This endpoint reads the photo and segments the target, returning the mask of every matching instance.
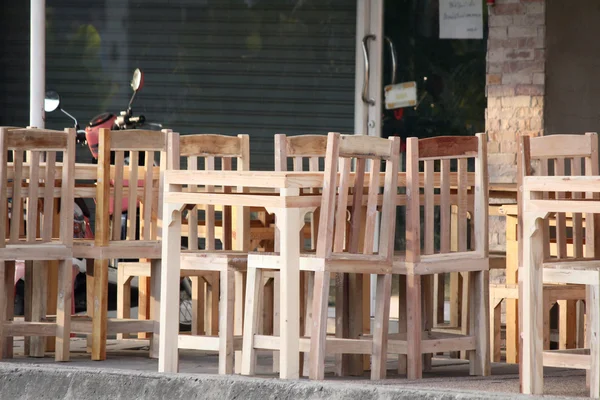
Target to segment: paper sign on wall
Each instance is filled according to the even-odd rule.
[[[440,34],[440,39],[483,39],[483,0],[439,0],[439,12]]]
[[[416,82],[412,81],[410,82],[406,82],[393,85],[388,85],[384,88],[386,109],[396,109],[406,107],[411,107],[417,105],[417,89]]]

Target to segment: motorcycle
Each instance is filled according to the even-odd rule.
[[[45,98],[44,107],[45,112],[50,113],[59,110],[73,120],[77,135],[77,143],[88,147],[94,161],[97,162],[98,152],[99,133],[101,128],[108,128],[112,130],[123,130],[143,127],[151,129],[161,129],[163,125],[147,121],[143,115],[134,116],[132,105],[138,91],[144,86],[144,74],[140,69],[136,69],[133,74],[131,85],[133,92],[126,110],[122,111],[117,115],[107,112],[97,115],[86,125],[85,129],[81,129],[77,119],[61,107],[60,97],[56,91],[48,91]],[[90,223],[91,214],[83,198],[79,198],[75,200],[74,215],[74,238],[93,239],[94,235]],[[86,260],[80,259],[74,259],[74,296],[77,300],[75,301],[74,312],[85,311],[86,292],[85,283]],[[185,277],[181,281],[180,290],[180,330],[191,330],[191,282]],[[123,199],[121,206],[121,237],[125,238],[128,208],[127,199]],[[15,286],[24,279],[24,267],[20,268],[17,265],[17,272],[15,276]],[[110,215],[114,215],[116,206],[110,208]],[[118,260],[114,260],[112,268],[116,268]],[[143,154],[140,154],[140,162],[143,162]],[[128,157],[125,157],[125,164],[128,165]],[[136,213],[140,210],[136,209]]]

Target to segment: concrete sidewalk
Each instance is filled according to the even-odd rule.
[[[133,340],[127,341],[128,346],[109,339],[108,360],[94,363],[85,351],[85,340],[77,338],[72,340],[72,358],[70,363],[56,364],[51,355],[37,359],[18,356],[13,359],[0,362],[0,399],[143,399],[237,399],[241,400],[294,399],[347,399],[351,400],[400,399],[495,399],[532,398],[519,395],[518,365],[492,363],[492,377],[470,377],[468,364],[464,361],[445,358],[434,358],[432,371],[424,373],[423,380],[410,381],[395,372],[397,361],[390,359],[388,363],[388,379],[372,383],[367,376],[338,378],[333,375],[333,359],[328,357],[326,365],[326,381],[314,382],[304,379],[293,381],[281,381],[272,372],[272,358],[270,353],[259,353],[257,373],[260,377],[216,376],[218,359],[217,354],[185,350],[180,351],[180,374],[157,374],[157,360],[148,359],[147,341]],[[584,371],[548,368],[545,371],[545,398],[568,398],[551,396],[568,396],[587,397]],[[21,352],[22,340],[16,340],[17,354]]]
[[[249,400],[288,399],[292,400],[312,399],[349,400],[452,399],[517,399],[531,397],[509,393],[497,393],[428,388],[419,388],[412,385],[391,384],[377,385],[364,382],[339,382],[284,381],[276,379],[266,379],[235,376],[224,376],[188,374],[165,374],[101,368],[77,368],[60,365],[38,365],[15,363],[0,363],[0,399],[75,399],[79,400],[96,399],[186,399],[221,400],[238,399]],[[548,399],[560,397],[544,397]]]

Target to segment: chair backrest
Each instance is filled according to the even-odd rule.
[[[583,134],[563,134],[538,137],[521,136],[520,141],[518,166],[519,164],[518,183],[520,188],[524,176],[572,176],[599,175],[598,142],[598,133],[587,133]],[[600,235],[595,235],[594,228],[598,221],[598,216],[593,214],[585,214],[585,227],[581,212],[570,215],[572,228],[568,229],[566,213],[556,213],[554,217],[556,228],[551,231],[549,218],[544,221],[544,229],[546,237],[544,241],[544,255],[547,259],[551,253],[550,242],[556,242],[555,256],[561,259],[571,257],[579,258],[586,257],[594,257],[598,248],[597,242]],[[546,193],[540,194],[545,198],[565,198],[570,195],[573,199],[594,198],[598,194],[575,192],[568,193],[564,192]],[[572,252],[568,252],[568,244],[572,244]],[[519,198],[519,209],[523,203]]]
[[[484,133],[474,136],[444,136],[420,139],[412,137],[407,139],[406,168],[407,203],[406,208],[406,261],[415,263],[423,255],[450,253],[454,250],[460,252],[474,251],[483,257],[488,257],[488,184],[487,161],[487,138]],[[469,172],[469,159],[474,160],[475,174]],[[469,218],[473,219],[471,236],[469,234]],[[421,235],[421,221],[423,221],[423,235]],[[436,231],[440,240],[436,242]],[[471,209],[474,215],[468,215]],[[454,239],[456,246],[451,246]],[[435,247],[439,241],[439,249]],[[455,213],[451,215],[454,207]]]
[[[6,243],[12,244],[21,243],[61,243],[68,247],[72,247],[73,233],[74,174],[75,162],[75,148],[76,134],[74,129],[67,129],[60,131],[30,128],[22,129],[11,129],[2,127],[0,131],[0,226],[7,227],[0,229],[0,247],[5,247]],[[54,224],[60,225],[59,237],[52,238]],[[12,202],[10,219],[8,219],[8,199]],[[26,233],[23,237],[20,233],[22,225],[26,225]],[[55,209],[59,204],[56,199],[60,200],[60,216]],[[42,155],[45,156],[45,161],[40,161]],[[62,166],[57,165],[57,161],[62,161]],[[9,166],[9,158],[13,160]]]
[[[187,162],[187,170],[214,170],[220,163],[221,171],[232,170],[244,171],[249,170],[250,161],[249,136],[244,134],[233,136],[210,134],[197,134],[195,135],[185,135],[180,137],[180,154]],[[204,215],[206,234],[205,250],[215,250],[215,228],[218,215],[214,205],[206,205],[204,209]],[[222,245],[224,250],[231,250],[233,246],[232,239],[232,206],[224,206],[221,211]],[[198,231],[192,228],[198,226],[198,206],[188,212],[188,224],[189,228],[188,247],[191,250],[198,250]],[[188,191],[199,191],[198,187],[194,185],[188,185]],[[240,216],[236,222],[245,223],[244,218]],[[214,187],[209,186],[202,190],[213,191]],[[231,191],[231,187],[225,187],[224,190]]]
[[[139,201],[140,207],[140,218],[139,240],[155,240],[160,237],[159,222],[162,214],[162,171],[172,166],[174,160],[178,160],[178,134],[171,131],[119,130],[101,129],[99,139],[95,243],[100,246],[107,245],[110,240],[117,241],[121,240],[120,220],[121,210],[125,203],[127,207],[127,230],[125,240],[136,240],[137,221],[136,216],[136,209]],[[110,222],[110,205],[114,207],[112,238],[109,232]],[[111,152],[114,152],[114,165],[111,165]],[[127,164],[125,160],[125,152],[129,153]],[[154,166],[158,157],[159,166]]]
[[[294,171],[304,171],[307,164],[309,171],[319,171],[320,159],[324,159],[326,155],[327,136],[323,135],[310,135],[288,136],[284,134],[275,134],[275,171],[288,171],[288,161],[291,157]]]
[[[399,161],[400,138],[392,137],[385,139],[375,137],[355,135],[342,135],[338,133],[329,133],[327,141],[323,190],[317,247],[317,257],[328,258],[334,253],[345,253],[370,255],[376,252],[374,240],[376,231],[379,227],[379,242],[377,248],[377,255],[390,262],[393,254],[394,229]],[[381,225],[377,226],[377,208],[381,200]],[[365,194],[366,194],[366,219],[363,223],[362,214]],[[385,178],[382,185],[380,173],[383,162],[385,166]],[[350,214],[350,227],[346,227],[348,208]],[[352,161],[355,161],[355,172],[351,174]],[[365,179],[369,180],[365,193]],[[352,195],[352,203],[348,206],[350,195]],[[384,187],[382,199],[380,194],[382,186]],[[370,170],[367,175],[367,162]],[[362,247],[360,241],[363,236]]]

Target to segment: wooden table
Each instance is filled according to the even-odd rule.
[[[161,275],[160,327],[159,350],[159,372],[176,372],[178,368],[178,350],[176,342],[165,340],[167,334],[171,337],[178,337],[178,313],[172,309],[179,301],[179,277],[181,226],[181,212],[187,204],[226,205],[241,207],[263,206],[276,215],[276,223],[280,232],[280,250],[283,263],[280,273],[280,289],[280,379],[299,379],[299,362],[300,304],[299,281],[300,231],[304,223],[304,215],[320,205],[321,195],[301,195],[301,189],[321,187],[323,183],[323,173],[298,172],[206,171],[166,171],[164,177],[163,216],[163,249]],[[184,191],[184,186],[192,183],[197,185],[238,186],[237,193],[192,193]],[[247,193],[250,188],[271,189],[272,193]]]

